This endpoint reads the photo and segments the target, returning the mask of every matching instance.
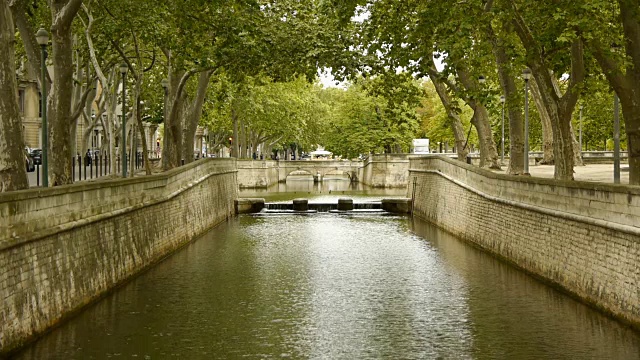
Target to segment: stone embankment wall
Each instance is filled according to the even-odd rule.
[[[31,190],[0,194],[0,357],[23,344],[31,338],[60,322],[64,317],[83,307],[131,277],[234,214],[234,201],[236,197],[236,164],[234,159],[205,159],[163,174],[138,178],[85,183],[53,188]]]
[[[237,159],[238,173],[238,184],[240,188],[267,188],[279,182],[279,176],[278,161],[268,160],[243,160]]]
[[[471,242],[533,274],[555,284],[583,300],[635,326],[640,327],[640,226],[640,187],[577,182],[564,182],[547,179],[508,176],[486,171],[442,156],[425,156],[411,160],[408,196],[415,199],[413,207],[414,214],[431,222],[461,238]]]
[[[382,188],[393,188],[406,187],[408,183],[409,169],[409,158],[416,155],[404,154],[380,154],[376,155],[371,155],[366,161],[364,165],[359,171],[359,178],[361,182],[368,186]]]

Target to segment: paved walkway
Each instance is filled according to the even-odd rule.
[[[574,169],[574,179],[580,181],[585,181],[609,183],[613,183],[613,164],[590,164],[585,166],[576,166]],[[536,165],[529,168],[531,176],[546,178],[553,178],[554,172],[554,165]],[[627,164],[621,164],[621,184],[628,184],[628,179],[629,177]],[[507,169],[506,165],[502,171],[496,171],[500,173],[505,173]]]

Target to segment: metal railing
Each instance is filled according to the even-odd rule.
[[[95,179],[113,174],[113,171],[109,155],[101,155],[95,154],[90,156],[81,156],[79,155],[75,156],[71,159],[72,177],[72,182],[75,182]],[[141,152],[135,154],[134,169],[137,170],[144,168],[146,159]],[[36,179],[35,186],[39,187],[42,186],[41,169],[41,163],[37,163],[35,166]],[[121,160],[120,156],[116,156],[115,163],[115,169],[120,169]],[[131,161],[130,156],[126,160]]]

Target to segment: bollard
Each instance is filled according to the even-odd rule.
[[[341,198],[339,199],[338,200],[338,205],[337,209],[340,211],[350,211],[354,209],[353,200],[348,198]]]
[[[293,202],[293,210],[296,211],[308,211],[309,207],[308,206],[308,200],[306,199],[294,199]]]

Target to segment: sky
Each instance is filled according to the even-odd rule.
[[[324,88],[335,87],[344,88],[348,87],[346,83],[337,81],[332,74],[332,68],[324,68],[322,69],[318,69],[318,76],[320,81]],[[442,71],[444,69],[444,65],[442,62],[442,57],[438,57],[440,58],[434,59],[435,64],[438,71]]]
[[[337,81],[332,74],[332,68],[324,68],[322,69],[318,69],[318,76],[320,81],[324,88],[334,87],[345,88],[347,87],[347,83]],[[356,14],[351,19],[351,21],[361,23],[369,18],[370,14],[367,10],[359,6],[356,10]],[[434,59],[435,65],[438,71],[442,71],[444,69],[444,65],[442,62],[443,57],[439,57]]]

